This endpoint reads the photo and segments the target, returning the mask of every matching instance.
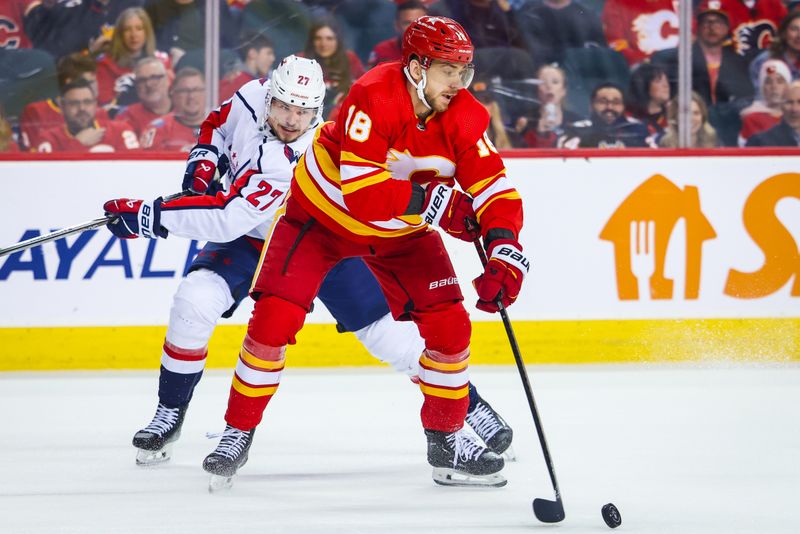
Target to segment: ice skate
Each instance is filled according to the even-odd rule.
[[[173,444],[180,436],[181,429],[188,404],[177,408],[169,408],[160,403],[152,420],[145,428],[138,431],[133,438],[132,443],[137,449],[136,465],[148,466],[155,465],[168,461],[171,457]]]
[[[450,433],[438,431],[425,430],[428,441],[428,461],[433,467],[433,479],[437,484],[452,486],[487,486],[500,487],[506,485],[507,481],[499,472],[504,466],[504,461],[501,456],[480,444],[472,434],[463,429]]]
[[[474,390],[470,396],[470,403],[465,421],[470,427],[484,442],[492,451],[503,456],[506,461],[516,461],[516,456],[512,447],[513,431],[501,416]],[[471,389],[475,388],[470,384]]]
[[[204,459],[203,466],[204,470],[211,474],[209,485],[209,493],[231,488],[233,479],[237,472],[247,461],[250,448],[255,430],[245,431],[226,425],[219,444],[215,450]]]

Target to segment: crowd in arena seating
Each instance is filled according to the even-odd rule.
[[[426,13],[450,16],[463,24],[475,45],[476,78],[470,89],[490,114],[489,136],[498,148],[570,148],[677,147],[678,2],[668,0],[220,0],[220,101],[230,98],[247,81],[268,77],[276,61],[292,52],[316,59],[322,65],[328,90],[324,116],[335,121],[341,101],[355,80],[379,63],[400,59],[400,35],[413,20]],[[103,152],[136,150],[185,151],[195,143],[197,130],[206,114],[206,82],[204,78],[205,0],[3,0],[0,4],[0,152]],[[693,0],[692,49],[691,141],[694,147],[800,146],[800,47],[800,0]]]

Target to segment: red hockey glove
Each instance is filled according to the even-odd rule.
[[[427,186],[421,216],[428,224],[437,225],[450,235],[464,241],[471,242],[478,238],[480,234],[480,228],[477,222],[477,217],[472,207],[472,198],[462,192],[441,183],[433,183]]]
[[[199,194],[205,193],[214,179],[219,157],[217,148],[213,145],[197,144],[191,151],[188,158],[182,185],[183,189]]]
[[[520,291],[523,280],[529,269],[530,263],[522,252],[522,247],[515,239],[499,239],[491,240],[488,251],[489,259],[482,274],[473,281],[479,299],[476,306],[480,310],[492,313],[499,312],[498,297],[504,307],[510,306],[516,299]]]
[[[168,234],[167,230],[160,225],[160,216],[162,199],[160,197],[152,202],[122,198],[107,201],[103,206],[106,214],[117,216],[105,226],[119,238],[128,239],[142,237],[154,239],[158,237],[166,238]]]

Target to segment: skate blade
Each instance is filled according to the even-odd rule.
[[[501,455],[503,458],[505,462],[516,462],[517,460],[517,456],[513,448],[513,446],[509,446]]]
[[[467,473],[449,468],[437,468],[435,467],[432,474],[434,482],[440,485],[447,486],[478,487],[501,487],[507,485],[507,480],[501,474],[497,473],[485,475],[476,475]]]
[[[216,475],[212,474],[210,477],[208,489],[209,493],[216,493],[225,491],[230,490],[233,484],[233,479],[235,475],[230,476]]]
[[[172,445],[167,445],[160,449],[155,451],[142,449],[137,449],[136,464],[140,466],[155,466],[166,462],[170,460],[172,456]]]

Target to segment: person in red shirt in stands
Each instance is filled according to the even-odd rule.
[[[33,0],[3,0],[0,4],[0,49],[7,49],[32,48],[31,42],[24,30],[23,19],[34,6],[40,2]]]
[[[634,66],[646,60],[657,51],[678,47],[678,23],[677,3],[672,0],[607,0],[602,10],[602,21],[609,47],[623,54],[630,66]]]
[[[141,138],[143,148],[150,150],[189,152],[192,147],[196,144],[200,126],[206,117],[205,102],[205,95],[206,87],[203,73],[192,67],[184,67],[177,72],[170,93],[173,111],[170,113],[151,122]]]
[[[246,33],[242,38],[242,43],[239,49],[242,61],[236,70],[226,74],[220,81],[219,88],[219,97],[221,103],[234,95],[244,84],[255,79],[268,78],[271,72],[275,59],[274,45],[270,39],[260,33]]]
[[[91,83],[82,79],[77,79],[63,87],[60,102],[65,124],[49,129],[41,133],[41,141],[33,150],[39,152],[88,152],[95,153],[134,150],[139,148],[137,137],[128,124],[116,121],[108,121],[101,124],[96,118],[97,106],[97,98]]]
[[[781,59],[769,59],[762,64],[760,71],[756,100],[741,112],[742,126],[738,140],[738,146],[745,146],[749,138],[756,134],[763,132],[777,125],[781,120],[783,113],[783,104],[792,80],[791,73],[788,66]]]
[[[426,5],[422,2],[418,0],[410,0],[398,4],[396,8],[395,22],[394,24],[396,36],[387,39],[376,44],[369,56],[367,68],[371,68],[382,62],[395,61],[402,59],[402,53],[401,49],[403,33],[410,24],[422,16],[427,15],[428,11]]]
[[[116,120],[121,120],[130,124],[138,136],[142,135],[150,123],[160,117],[170,112],[172,105],[169,93],[169,72],[161,61],[153,56],[139,60],[134,70],[135,77],[134,82],[139,101],[125,108],[116,116]]]
[[[156,57],[163,62],[167,70],[171,69],[169,58],[165,53],[155,50],[155,36],[150,19],[147,14],[142,8],[135,7],[124,10],[117,19],[109,53],[98,57],[97,77],[99,86],[98,101],[102,105],[113,103],[125,105],[136,101],[133,80],[133,67],[138,60],[145,57]]]
[[[20,117],[20,143],[24,149],[39,146],[41,132],[54,127],[58,127],[65,123],[57,97],[44,100],[33,102],[24,107]],[[57,75],[58,85],[60,89],[72,81],[82,79],[89,81],[97,94],[96,63],[92,58],[80,53],[73,53],[61,58],[57,64]],[[107,113],[103,108],[98,108],[95,117],[100,123],[110,120]]]

